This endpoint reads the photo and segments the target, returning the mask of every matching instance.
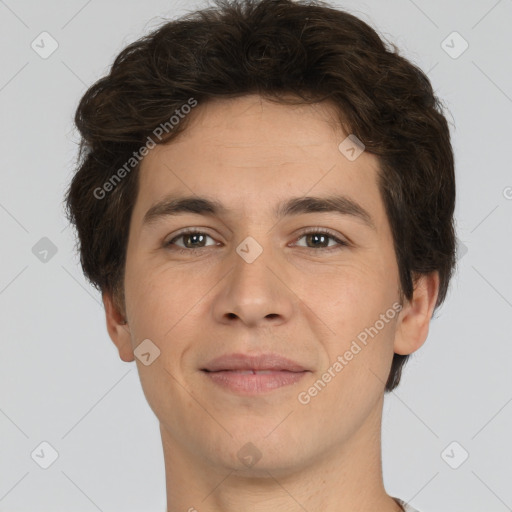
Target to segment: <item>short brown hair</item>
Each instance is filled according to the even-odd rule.
[[[200,104],[214,98],[227,98],[256,93],[273,101],[288,103],[290,92],[301,104],[328,100],[336,107],[342,129],[363,141],[366,150],[378,157],[380,165],[378,183],[392,232],[400,279],[400,295],[411,300],[416,279],[423,274],[439,271],[440,287],[435,309],[444,301],[455,264],[455,237],[453,215],[455,204],[454,161],[448,125],[428,78],[419,68],[400,55],[395,45],[383,41],[373,28],[353,15],[330,6],[324,2],[280,0],[217,0],[216,5],[165,23],[158,29],[127,46],[116,58],[108,74],[90,87],[80,101],[74,118],[81,136],[78,166],[66,196],[67,216],[78,232],[81,265],[86,276],[96,288],[112,293],[120,309],[124,310],[124,270],[130,217],[138,192],[137,165],[112,188],[107,199],[98,199],[94,191],[103,186],[144,143],[152,132],[192,97]],[[385,391],[393,390],[399,383],[403,366],[409,356],[395,354]],[[158,143],[169,142],[188,125],[186,117]]]

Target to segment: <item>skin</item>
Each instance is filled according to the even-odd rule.
[[[346,136],[336,123],[334,109],[329,103],[296,106],[272,103],[254,94],[233,99],[212,101],[195,107],[186,130],[170,143],[151,150],[140,165],[139,191],[130,224],[125,273],[125,307],[119,309],[109,293],[103,295],[108,331],[123,361],[135,360],[146,399],[159,420],[165,461],[168,512],[187,511],[211,512],[215,511],[352,512],[397,511],[401,508],[384,490],[381,465],[381,425],[384,389],[394,353],[411,354],[425,342],[439,287],[438,273],[422,276],[417,282],[413,299],[403,304],[403,309],[307,404],[299,403],[297,395],[312,386],[362,332],[399,301],[399,276],[390,228],[377,185],[378,159],[367,151],[351,162],[337,148]],[[310,370],[299,383],[256,396],[240,396],[214,385],[200,369],[214,357],[233,352],[257,354],[272,351],[299,362]],[[377,229],[373,230],[357,217],[331,212],[305,213],[276,220],[271,213],[276,204],[291,197],[326,196],[334,193],[345,194],[368,210]],[[188,213],[163,218],[151,226],[143,226],[143,216],[154,203],[168,194],[208,196],[222,202],[230,212],[221,216]],[[160,349],[160,356],[147,367],[134,357],[134,349],[147,338]],[[235,249],[249,235],[264,249],[260,256],[249,265]],[[334,239],[312,240],[299,231],[322,227],[350,245],[338,246]],[[247,443],[254,445],[262,457],[250,468],[236,454]],[[196,227],[209,238],[182,237],[165,247],[182,229]],[[172,248],[189,250],[182,255]]]

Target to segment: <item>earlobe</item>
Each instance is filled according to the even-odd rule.
[[[415,284],[413,297],[411,301],[405,301],[403,309],[400,313],[396,329],[394,348],[394,352],[398,354],[405,355],[411,354],[420,348],[426,340],[429,332],[429,326],[437,299],[439,288],[439,273],[436,271],[429,274],[425,274],[420,276]]]
[[[111,339],[117,348],[121,359],[126,362],[130,362],[135,359],[131,342],[131,336],[130,329],[124,316],[115,304],[111,294],[107,292],[103,292],[102,297],[105,309],[107,330]]]

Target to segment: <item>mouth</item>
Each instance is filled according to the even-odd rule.
[[[287,371],[288,370],[257,370],[253,369],[245,370],[241,370],[228,369],[224,370],[215,370],[217,371],[204,370],[204,371],[212,373],[227,372],[234,372],[238,374],[246,375],[265,374],[270,374]]]
[[[267,354],[254,355],[239,353],[223,355],[208,362],[202,370],[211,372],[222,371],[249,371],[253,372],[268,371],[279,371],[300,372],[305,371],[308,369],[297,362],[280,355],[271,353]]]
[[[201,370],[208,379],[225,390],[239,394],[252,395],[267,393],[280,388],[298,383],[310,371],[302,365],[292,360],[276,354],[263,354],[255,356],[244,354],[230,354],[212,360]]]

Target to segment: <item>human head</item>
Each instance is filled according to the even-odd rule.
[[[181,109],[193,99],[199,107],[212,99],[233,98],[255,93],[283,104],[314,103],[327,100],[336,108],[340,125],[346,134],[354,134],[379,161],[379,188],[393,236],[402,298],[410,300],[417,277],[438,271],[440,284],[436,307],[444,302],[455,261],[455,239],[453,221],[455,197],[454,164],[448,126],[428,79],[420,69],[399,55],[397,47],[389,48],[371,27],[352,15],[318,3],[264,0],[260,2],[217,2],[218,6],[167,23],[156,31],[131,44],[118,55],[109,73],[86,92],[76,112],[76,123],[82,138],[79,166],[67,194],[68,215],[78,231],[82,267],[90,282],[103,292],[112,293],[121,313],[125,310],[124,275],[130,220],[138,191],[138,162],[112,185],[111,178],[151,137],[154,144],[169,143],[185,130],[193,116],[184,115]],[[407,355],[395,354],[386,387],[389,392],[397,386]],[[172,116],[179,116],[179,122],[155,136],[154,129],[169,122]]]

